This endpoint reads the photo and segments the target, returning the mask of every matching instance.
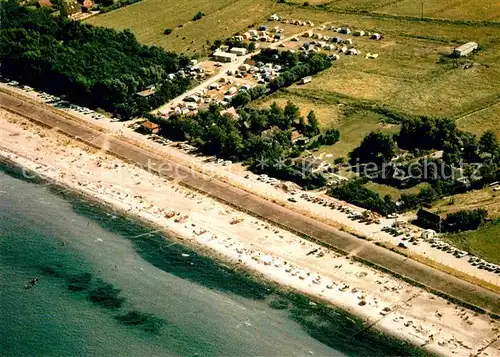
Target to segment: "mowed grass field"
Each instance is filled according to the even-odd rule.
[[[277,8],[276,2],[265,0],[199,0],[185,1],[175,0],[167,2],[163,0],[144,0],[138,3],[104,14],[89,18],[87,22],[93,25],[109,27],[117,29],[129,29],[135,34],[139,41],[146,44],[160,46],[170,51],[194,55],[196,54],[207,55],[210,46],[207,41],[211,44],[217,39],[224,40],[236,32],[246,28],[251,25],[266,21],[268,16]],[[193,16],[199,11],[205,13],[205,17],[197,21],[192,21]],[[163,33],[166,28],[171,28],[175,30],[168,36]]]

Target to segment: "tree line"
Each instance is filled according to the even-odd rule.
[[[349,153],[349,162],[363,179],[329,190],[330,195],[356,204],[364,208],[384,214],[388,212],[403,212],[421,207],[429,207],[440,197],[462,193],[474,188],[481,188],[490,183],[500,180],[500,144],[494,132],[487,130],[479,138],[471,133],[459,130],[453,121],[446,118],[412,117],[403,120],[400,132],[396,134],[373,132],[364,137],[359,146]],[[411,187],[424,182],[428,184],[416,194],[402,194],[396,205],[388,196],[382,197],[362,185],[370,180],[383,184],[400,187]],[[434,150],[443,150],[442,158],[429,157]],[[401,159],[393,161],[400,149],[406,150]]]
[[[275,102],[267,109],[252,109],[246,108],[238,110],[238,118],[233,117],[222,110],[218,105],[212,104],[208,110],[201,110],[195,115],[172,115],[168,119],[157,118],[160,125],[160,135],[176,140],[187,140],[205,154],[246,163],[254,171],[261,173],[267,173],[274,177],[292,181],[307,187],[320,187],[325,185],[324,177],[304,172],[294,163],[293,159],[298,157],[306,147],[292,142],[291,134],[295,130],[306,136],[319,134],[319,123],[311,110],[306,119],[300,116],[299,108],[290,101],[282,109]],[[338,140],[339,132],[331,130],[323,134],[323,140],[331,142]]]
[[[152,109],[184,92],[189,85],[189,80],[184,78],[169,80],[167,75],[183,68],[190,62],[188,58],[172,53],[168,53],[157,47],[140,45],[129,30],[118,32],[111,29],[96,27],[69,20],[60,16],[54,16],[44,9],[30,9],[19,6],[16,0],[9,0],[0,7],[2,22],[0,33],[0,59],[3,75],[65,98],[79,104],[93,108],[100,108],[126,119]],[[156,94],[146,97],[141,97],[135,94],[150,85],[156,85]]]

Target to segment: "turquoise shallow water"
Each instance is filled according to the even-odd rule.
[[[311,305],[308,300],[296,295],[279,292],[273,287],[256,282],[244,275],[198,254],[162,236],[148,233],[148,228],[67,193],[62,193],[55,188],[21,180],[0,170],[0,356],[312,356],[357,356],[422,355],[420,351],[383,335],[370,332],[360,333],[362,327],[354,318],[320,305]],[[124,300],[120,308],[110,309],[89,300],[89,294],[104,282],[119,290],[118,298]],[[149,319],[146,324],[126,325],[115,318],[130,311],[138,311]],[[74,279],[86,273],[89,281],[80,291],[71,291],[68,287]],[[35,276],[40,282],[28,290],[25,286]]]

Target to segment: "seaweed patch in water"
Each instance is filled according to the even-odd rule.
[[[100,279],[96,279],[93,285],[88,293],[88,299],[94,303],[106,308],[111,309],[116,309],[121,307],[125,301],[125,298],[119,296],[121,289],[115,288],[110,284]]]
[[[91,284],[92,278],[92,274],[88,273],[83,273],[85,274],[75,275],[73,276],[68,279],[68,290],[73,291],[84,291],[88,290]]]
[[[144,331],[152,333],[158,333],[160,329],[165,325],[165,321],[153,315],[148,313],[144,313],[136,310],[133,310],[121,315],[116,315],[115,318],[116,320],[125,325],[141,327]]]

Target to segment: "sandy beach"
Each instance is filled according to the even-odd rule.
[[[118,208],[129,214],[158,225],[167,234],[181,238],[183,243],[200,248],[276,283],[339,307],[360,317],[370,326],[443,356],[500,356],[500,323],[482,315],[452,304],[423,290],[356,262],[251,216],[235,210],[212,199],[99,151],[88,147],[52,130],[39,127],[15,115],[0,110],[0,155],[54,182]]]
[[[305,199],[301,197],[301,191],[295,195],[297,203],[291,203],[287,200],[291,195],[278,186],[263,182],[258,180],[258,176],[246,170],[241,164],[235,163],[227,166],[206,162],[205,157],[194,155],[172,145],[163,146],[134,131],[128,127],[130,123],[117,121],[106,117],[97,120],[67,108],[61,110],[68,112],[71,116],[92,127],[99,128],[110,135],[117,136],[140,147],[159,153],[170,160],[241,189],[297,211],[304,215],[355,235],[364,237],[369,240],[391,245],[398,245],[401,241],[401,237],[395,237],[381,229],[385,226],[390,226],[394,225],[394,219],[380,218],[380,224],[367,224],[349,218],[348,213],[326,207]],[[416,244],[406,244],[408,252],[412,255],[448,267],[459,276],[467,275],[471,279],[478,279],[490,284],[500,286],[500,275],[478,268],[469,263],[467,257],[459,259],[444,251],[431,247],[431,243],[420,239]],[[0,82],[0,89],[41,103],[43,101],[35,91],[25,92],[18,88],[10,87]],[[361,213],[365,210],[345,202],[328,197],[327,200],[348,208],[356,212]],[[421,229],[413,225],[405,223],[403,230],[418,237]],[[327,198],[323,193],[313,193],[307,192],[308,197]],[[401,217],[400,221],[407,222],[408,218]]]

